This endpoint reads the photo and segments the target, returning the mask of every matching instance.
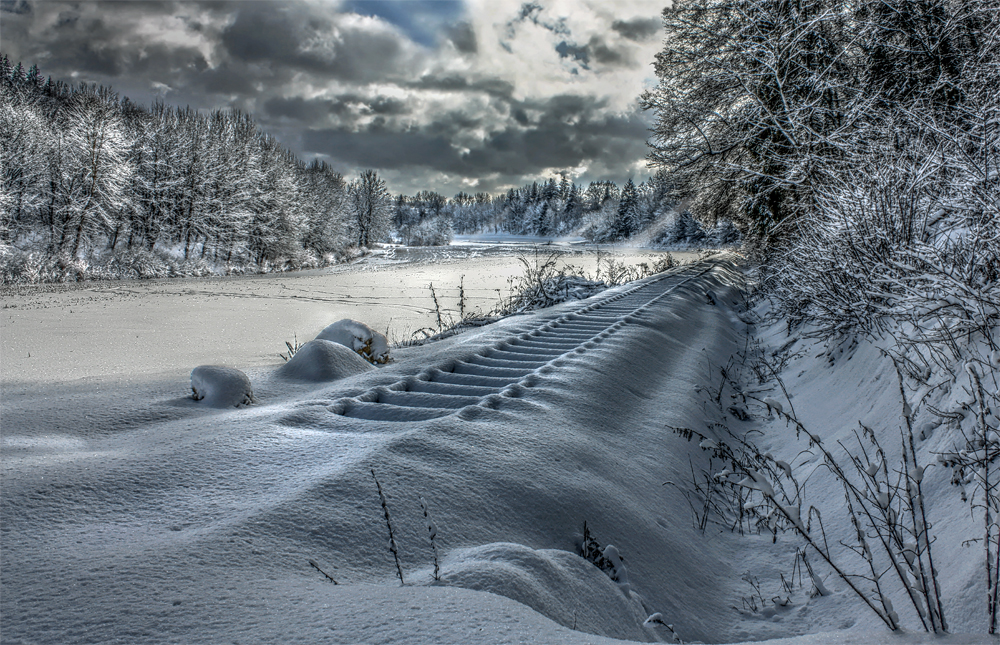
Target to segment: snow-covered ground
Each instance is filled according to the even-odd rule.
[[[488,311],[508,289],[508,279],[522,274],[518,253],[533,259],[537,248],[521,238],[511,238],[499,246],[468,238],[460,247],[384,248],[356,263],[319,270],[254,276],[89,283],[25,287],[4,295],[0,338],[3,360],[0,369],[0,382],[9,388],[97,378],[121,384],[168,372],[173,378],[199,364],[220,363],[242,368],[274,365],[286,341],[311,339],[327,324],[345,318],[361,320],[396,341],[406,340],[417,330],[437,325],[429,284],[433,284],[444,314],[458,317],[459,285],[464,285],[467,311]],[[561,261],[595,273],[598,257],[629,263],[646,262],[664,255],[658,251],[594,249],[539,246],[536,251],[543,260],[551,252],[559,253]],[[697,254],[674,253],[678,261],[691,261]]]
[[[547,643],[607,643],[609,638],[650,641],[680,639],[685,641],[730,642],[796,636],[795,645],[838,643],[991,642],[984,637],[891,635],[821,563],[813,562],[831,595],[810,597],[811,583],[790,590],[787,606],[741,612],[750,590],[743,576],[755,576],[767,600],[781,592],[780,573],[789,577],[800,540],[792,534],[740,536],[712,522],[701,532],[682,489],[707,462],[707,452],[669,428],[760,430],[760,444],[801,472],[835,535],[839,490],[780,419],[755,405],[744,422],[730,417],[718,403],[735,392],[719,389],[719,370],[749,353],[748,329],[770,350],[784,348],[783,378],[800,419],[832,444],[862,421],[897,437],[900,410],[878,349],[864,344],[830,350],[798,340],[789,345],[784,326],[753,330],[744,321],[737,268],[725,258],[672,270],[580,301],[509,319],[424,346],[394,350],[395,363],[327,384],[283,378],[275,364],[248,360],[245,348],[229,362],[248,373],[258,403],[237,409],[208,408],[188,397],[176,369],[112,385],[108,381],[9,385],[5,322],[0,571],[2,642]],[[948,615],[954,632],[982,632],[985,619],[977,550],[956,546],[971,528],[968,507],[947,484],[948,473],[938,468],[928,475]],[[624,560],[616,581],[579,556],[584,522],[601,546],[613,545]],[[385,495],[398,548],[399,571],[388,546],[386,522],[373,470]],[[158,318],[145,345],[152,355],[171,351],[154,332],[172,323]],[[303,342],[338,317],[350,317],[328,304]],[[924,461],[950,434],[932,431],[920,449]],[[187,300],[182,292],[155,306],[153,317]],[[935,404],[946,409],[961,396],[936,395]],[[250,335],[231,334],[230,347],[250,343]],[[483,257],[483,272],[498,271],[496,258]],[[292,336],[281,327],[267,336],[270,342]],[[189,367],[219,359],[185,357]],[[358,285],[370,282],[375,270],[357,274]],[[430,542],[424,505],[437,532]],[[217,311],[242,301],[220,298]],[[644,623],[655,612],[664,624]]]
[[[610,248],[612,245],[594,245],[589,243],[586,238],[575,236],[533,236],[517,235],[506,233],[481,233],[470,235],[454,235],[451,246],[482,245],[522,245],[527,243],[547,246],[568,247]]]

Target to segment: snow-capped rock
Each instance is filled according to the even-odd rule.
[[[251,404],[254,400],[250,380],[243,372],[237,369],[223,366],[211,365],[203,365],[193,369],[191,375],[192,398],[212,407],[238,407]]]
[[[304,344],[278,371],[282,377],[317,382],[337,380],[373,369],[375,368],[356,352],[341,344],[328,340],[317,339]]]
[[[371,363],[383,364],[389,361],[389,348],[386,336],[362,323],[348,319],[343,319],[326,327],[317,335],[316,340],[324,340],[338,343],[351,349],[367,361]]]

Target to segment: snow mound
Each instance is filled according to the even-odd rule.
[[[191,375],[192,398],[213,407],[238,407],[251,404],[254,400],[250,379],[241,371],[234,368],[212,365],[203,365],[193,369]]]
[[[441,578],[445,585],[493,593],[512,599],[567,627],[592,634],[622,639],[648,641],[653,639],[652,632],[641,627],[648,615],[637,595],[626,593],[598,568],[575,554],[560,550],[535,550],[523,545],[511,543],[494,543],[459,551],[445,562]]]
[[[343,319],[326,327],[317,335],[316,340],[322,340],[331,341],[350,348],[367,361],[371,363],[385,364],[389,359],[389,348],[387,339],[384,335],[372,329],[363,323],[348,319]]]
[[[332,381],[358,374],[375,368],[357,353],[341,344],[328,340],[317,339],[304,344],[278,371],[281,377],[315,382]]]

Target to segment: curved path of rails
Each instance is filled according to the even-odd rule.
[[[379,386],[355,397],[337,400],[329,409],[334,413],[353,418],[383,421],[419,421],[450,415],[467,406],[478,405],[491,408],[499,397],[518,397],[525,387],[532,387],[540,377],[561,366],[565,357],[572,354],[582,354],[633,321],[632,317],[656,306],[670,292],[711,270],[711,264],[681,267],[652,277],[625,291],[598,300],[582,308],[568,312],[536,329],[497,343],[464,360],[447,362],[387,386]]]

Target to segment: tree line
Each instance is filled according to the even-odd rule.
[[[724,220],[706,229],[686,211],[678,212],[679,203],[675,187],[663,172],[637,184],[630,179],[621,187],[611,181],[595,181],[584,187],[577,184],[566,175],[528,184],[497,195],[480,192],[473,195],[461,191],[450,199],[431,191],[422,191],[411,197],[400,195],[395,199],[393,225],[406,244],[439,243],[453,233],[503,233],[544,237],[581,236],[598,243],[626,242],[642,234],[646,243],[666,245],[691,245],[695,244],[730,245],[739,242],[740,235],[730,221]]]
[[[391,202],[383,180],[373,171],[362,172],[358,180],[350,183],[321,160],[306,164],[258,129],[250,115],[236,110],[220,110],[205,114],[156,102],[148,109],[118,95],[109,88],[90,85],[75,86],[43,78],[36,67],[13,66],[5,55],[0,60],[0,161],[3,171],[0,198],[0,245],[7,249],[31,248],[70,271],[90,256],[135,256],[170,248],[181,263],[209,262],[258,270],[305,267],[334,262],[353,246],[364,246],[383,235]]]

